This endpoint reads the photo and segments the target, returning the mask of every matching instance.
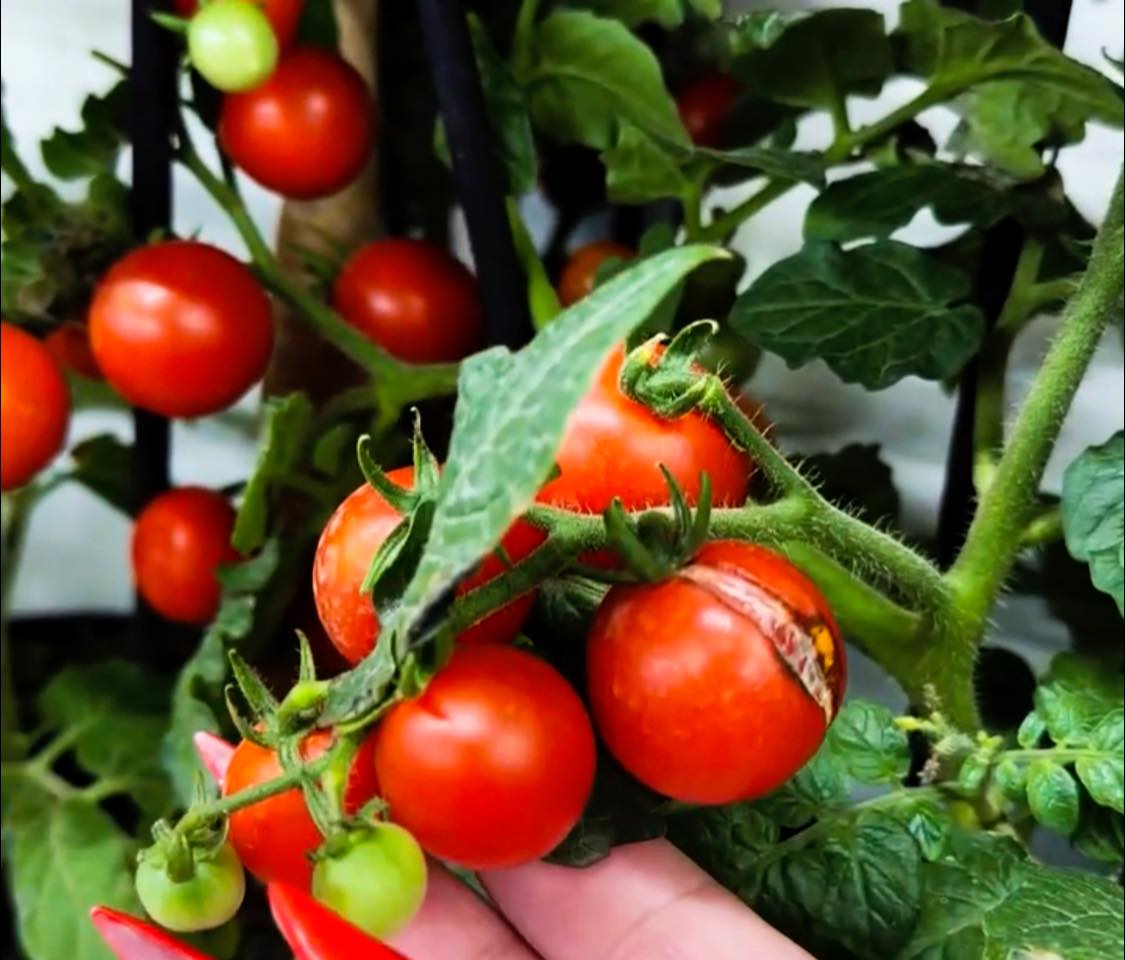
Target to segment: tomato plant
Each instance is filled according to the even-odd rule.
[[[66,384],[48,348],[24,331],[5,321],[0,324],[0,450],[0,488],[8,490],[25,484],[55,456],[63,442],[69,417],[70,401]]]
[[[307,810],[300,789],[290,789],[236,810],[229,819],[229,840],[243,865],[263,882],[277,881],[308,889],[313,870],[311,856],[321,845],[323,836]],[[282,769],[277,752],[243,739],[232,756],[222,786],[224,795],[229,797],[267,782],[279,775]],[[344,806],[348,812],[355,812],[378,791],[373,760],[374,743],[370,738],[362,744],[349,768],[344,795]],[[326,732],[314,732],[301,742],[301,758],[307,761],[321,757],[331,747],[332,735]]]
[[[377,823],[370,828],[345,836],[321,852],[313,871],[312,890],[314,896],[359,928],[377,938],[389,937],[401,930],[417,912],[425,896],[426,884],[426,863],[424,855],[416,840],[402,827],[389,823]]]
[[[275,68],[278,57],[278,40],[267,16],[261,9],[247,0],[211,0],[192,17],[187,29],[188,51],[192,64],[211,85],[224,92],[237,92],[252,89],[266,80]]]
[[[132,569],[138,591],[152,607],[167,619],[188,623],[206,624],[215,614],[220,602],[220,584],[216,576],[219,566],[237,562],[239,556],[230,543],[236,514],[227,500],[217,492],[197,487],[185,487],[171,490],[156,497],[142,509],[134,525],[131,544]]]
[[[578,696],[554,669],[528,654],[510,647],[461,647],[418,697],[394,707],[380,726],[376,746],[376,768],[382,793],[394,820],[409,830],[429,853],[472,869],[493,869],[520,864],[547,854],[577,821],[590,792],[594,769],[594,740],[589,720]]]
[[[375,107],[365,82],[358,72],[338,55],[310,47],[297,48],[286,54],[267,81],[254,89],[224,97],[219,123],[219,137],[222,147],[238,167],[263,186],[288,198],[311,199],[335,193],[356,178],[368,161],[375,128]]]
[[[478,349],[483,343],[483,312],[474,278],[462,264],[440,248],[416,240],[397,238],[373,242],[362,247],[347,260],[335,282],[332,302],[343,318],[394,356],[413,363],[433,363],[458,361]]]
[[[139,248],[116,263],[99,284],[90,309],[90,338],[94,356],[107,381],[132,403],[169,417],[196,417],[226,409],[264,374],[273,342],[270,301],[248,270],[230,255],[214,247],[194,241],[170,241]]]
[[[379,939],[395,930],[403,954],[504,948],[449,904],[462,892],[437,862],[481,873],[492,903],[540,954],[555,949],[531,914],[589,896],[565,923],[572,953],[701,951],[761,931],[777,949],[867,960],[1123,954],[1123,440],[1119,411],[1123,209],[1118,167],[1123,95],[1118,71],[1080,37],[1113,35],[1103,4],[1076,5],[1064,54],[1065,4],[901,2],[894,12],[804,3],[799,16],[695,2],[501,0],[487,4],[362,5],[349,0],[174,0],[170,14],[135,20],[129,79],[85,98],[74,122],[30,143],[26,103],[42,80],[5,71],[3,246],[3,658],[4,873],[13,921],[4,953],[36,960],[96,960],[87,910],[98,901],[183,928],[228,921],[178,941],[103,908],[93,914],[112,949],[165,956],[395,956]],[[132,522],[136,615],[99,587],[130,570],[114,541]],[[610,945],[630,910],[647,911],[671,883],[688,892]],[[237,906],[241,869],[267,883],[271,925],[260,895]],[[251,181],[278,195],[267,217]]]

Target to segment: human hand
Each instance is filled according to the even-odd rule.
[[[656,840],[616,848],[605,860],[582,870],[538,862],[511,869],[481,873],[480,878],[491,898],[492,907],[437,864],[432,864],[426,900],[417,918],[392,942],[397,949],[421,960],[752,960],[810,960],[809,954],[777,932],[666,841]]]

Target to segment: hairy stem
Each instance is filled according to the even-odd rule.
[[[1025,531],[1039,506],[1038,493],[1042,474],[1074,396],[1121,293],[1123,281],[1123,240],[1122,181],[1120,173],[1103,223],[1098,232],[1089,263],[1074,297],[1067,303],[1058,336],[1052,344],[1018,416],[989,488],[984,492],[964,546],[947,578],[957,597],[974,645],[980,640],[988,612],[1018,552]]]

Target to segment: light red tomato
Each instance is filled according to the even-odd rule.
[[[349,662],[356,663],[372,651],[379,631],[379,624],[370,596],[359,592],[377,550],[399,523],[402,517],[366,482],[343,501],[325,526],[318,544],[313,568],[313,585],[319,617],[333,644]],[[517,598],[467,629],[459,638],[462,643],[510,643],[519,632],[534,602],[534,593]],[[513,564],[523,558],[542,542],[543,534],[529,523],[516,522],[500,544]],[[490,554],[481,564],[477,571],[462,583],[459,592],[464,593],[502,573],[507,567],[499,557]],[[389,479],[398,486],[409,489],[413,484],[413,467],[402,467],[388,472]]]
[[[543,857],[561,841],[580,817],[592,787],[596,759],[593,732],[581,700],[560,674],[544,662],[514,647],[461,645],[419,696],[393,707],[379,727],[376,744],[376,771],[393,820],[408,829],[429,853],[471,869],[499,869]]]
[[[294,788],[236,810],[229,818],[229,839],[244,866],[263,882],[284,882],[307,891],[312,878],[312,864],[309,857],[320,845],[323,838],[307,809],[302,790]],[[223,784],[223,796],[229,796],[276,778],[283,772],[276,752],[244,740],[238,745],[227,768]],[[345,812],[352,815],[379,792],[374,763],[374,735],[363,741],[353,760],[344,797]],[[301,754],[306,761],[315,760],[327,751],[334,739],[328,731],[316,730],[303,740]]]
[[[312,199],[336,193],[358,176],[369,158],[375,130],[375,103],[362,76],[337,54],[314,47],[300,47],[283,56],[272,76],[262,85],[245,92],[227,95],[223,100],[218,131],[221,146],[238,167],[264,187],[291,199]]]
[[[8,490],[25,484],[54,458],[64,442],[70,411],[70,398],[66,383],[57,365],[41,342],[22,329],[5,321],[0,321],[0,489]]]
[[[612,257],[627,260],[633,259],[636,253],[627,246],[611,241],[598,241],[583,246],[573,253],[563,269],[558,286],[559,299],[564,306],[569,306],[579,301],[593,291],[599,269],[604,262]]]
[[[221,411],[233,403],[264,375],[272,349],[273,326],[270,302],[259,283],[242,263],[215,247],[195,241],[169,241],[138,248],[119,260],[99,283],[90,310],[90,337],[94,355],[104,376],[131,404],[170,417],[197,417]]]
[[[690,803],[725,803],[759,797],[781,785],[815,753],[840,706],[845,686],[844,648],[832,614],[817,588],[784,558],[753,544],[722,540],[706,545],[692,562],[666,580],[652,584],[613,587],[599,608],[587,642],[588,690],[597,728],[611,752],[632,775],[659,793]]]
[[[405,238],[390,238],[366,244],[348,259],[336,280],[333,297],[335,309],[351,324],[394,356],[413,363],[455,362],[480,348],[483,344],[484,316],[475,279],[466,267],[444,250],[426,242]]]

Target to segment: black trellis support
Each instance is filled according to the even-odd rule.
[[[942,568],[948,567],[955,559],[964,541],[973,514],[976,495],[973,481],[974,427],[979,365],[975,359],[967,365],[962,374],[948,454],[945,481],[940,504],[936,542],[936,559]],[[982,248],[981,264],[976,283],[977,300],[982,306],[987,326],[990,331],[997,320],[1012,281],[1024,235],[1023,229],[1015,220],[1003,220],[986,232]],[[1044,38],[1060,49],[1065,42],[1072,6],[1071,0],[1026,0],[1024,10],[1036,23]],[[961,0],[948,5],[972,9],[974,5]]]
[[[132,147],[132,183],[130,195],[130,214],[135,237],[142,242],[156,232],[168,230],[171,220],[172,198],[171,176],[172,162],[170,135],[176,107],[177,58],[172,35],[152,20],[152,13],[167,7],[166,0],[131,0],[131,34],[132,62],[129,76],[130,136]],[[138,508],[169,485],[169,424],[164,418],[143,410],[133,410],[134,452],[131,482],[134,502]]]
[[[509,227],[501,168],[493,144],[464,10],[458,0],[418,0],[418,11],[431,72],[452,161],[452,175],[458,199],[464,212],[486,315],[486,337],[489,345],[521,346],[533,335],[523,276]]]

